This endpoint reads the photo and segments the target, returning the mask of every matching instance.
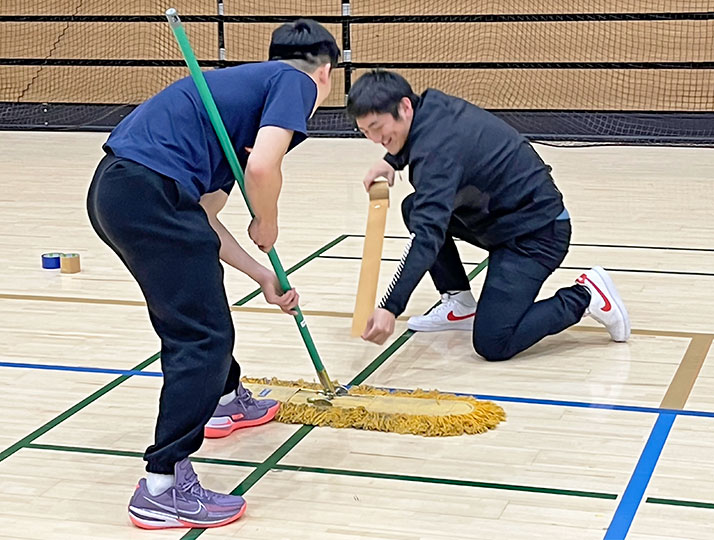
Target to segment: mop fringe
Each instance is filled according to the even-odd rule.
[[[505,419],[505,412],[501,407],[489,401],[481,401],[469,396],[461,396],[429,390],[390,391],[364,385],[349,388],[349,396],[386,396],[430,399],[435,401],[456,400],[468,403],[472,409],[469,413],[437,416],[402,412],[396,413],[382,413],[369,411],[363,406],[347,408],[340,407],[336,404],[331,407],[319,407],[311,404],[282,402],[275,419],[283,423],[322,426],[337,428],[350,428],[434,437],[453,436],[482,433],[494,428]],[[243,377],[243,381],[249,383],[300,388],[314,390],[322,390],[322,386],[318,383],[302,381],[285,381],[274,378],[252,379]]]

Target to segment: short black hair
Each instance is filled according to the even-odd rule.
[[[269,50],[269,60],[302,60],[315,69],[325,63],[330,63],[333,68],[337,67],[340,51],[335,39],[327,29],[316,21],[309,19],[299,19],[293,22],[282,24],[272,34]]]
[[[347,103],[347,113],[353,120],[371,113],[389,113],[395,118],[399,118],[398,108],[401,101],[404,97],[408,97],[414,107],[420,99],[413,91],[411,86],[407,80],[397,73],[384,70],[371,70],[363,75],[350,87]]]

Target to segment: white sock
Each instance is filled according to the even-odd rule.
[[[236,398],[236,394],[235,390],[230,392],[230,393],[223,396],[219,399],[219,403],[222,407],[228,404]]]
[[[147,488],[151,495],[156,496],[164,492],[175,484],[175,476],[172,474],[167,474],[147,473]]]
[[[455,299],[465,306],[470,307],[476,307],[477,304],[470,290],[465,291],[446,291],[452,296],[456,297]]]

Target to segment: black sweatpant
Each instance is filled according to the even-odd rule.
[[[520,237],[489,250],[489,262],[487,274],[478,302],[473,334],[473,344],[477,353],[491,361],[506,360],[523,351],[547,336],[556,334],[580,321],[590,301],[590,293],[584,286],[576,285],[558,290],[552,298],[534,302],[543,283],[554,270],[560,266],[568,251],[571,234],[570,220],[558,220],[524,237]],[[472,234],[452,222],[449,227],[445,241],[429,273],[439,293],[471,289],[453,237],[467,241]],[[413,202],[413,194],[402,202],[402,212],[407,229]]]
[[[138,282],[146,300],[151,322],[161,341],[161,364],[163,379],[154,444],[145,451],[146,471],[172,475],[174,464],[198,450],[203,440],[204,426],[217,406],[219,397],[237,388],[241,370],[233,358],[234,330],[223,283],[223,269],[219,259],[220,242],[203,209],[178,183],[136,163],[107,155],[99,164],[89,189],[87,207],[91,223],[100,238],[114,250]]]

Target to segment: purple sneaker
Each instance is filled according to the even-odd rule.
[[[210,420],[206,425],[204,433],[206,438],[223,438],[238,429],[260,425],[271,421],[275,416],[280,406],[280,402],[270,399],[257,400],[253,398],[252,393],[243,387],[242,382],[237,389],[237,397],[226,405],[218,405]]]
[[[190,528],[196,527],[205,528],[217,527],[233,522],[242,516],[246,509],[246,503],[243,497],[216,493],[202,488],[188,458],[175,464],[175,485],[156,496],[151,495],[143,478],[139,482],[128,506],[130,520],[135,525],[143,529]]]

